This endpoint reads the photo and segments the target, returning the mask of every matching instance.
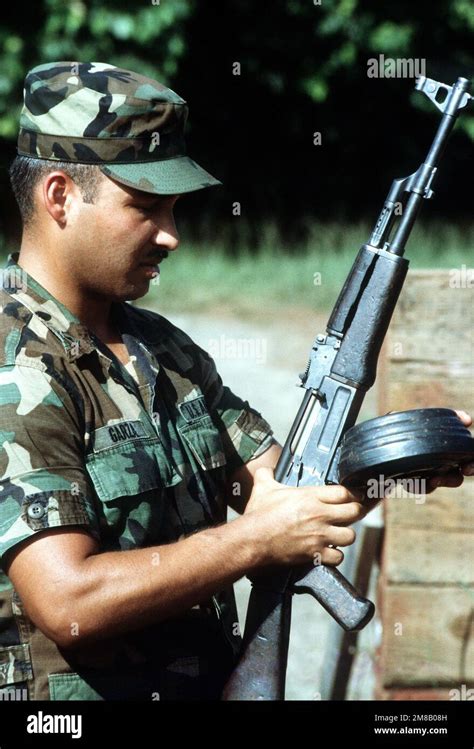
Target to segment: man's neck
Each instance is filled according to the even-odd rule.
[[[100,299],[92,295],[88,295],[77,285],[72,284],[66,273],[52,261],[48,260],[45,255],[38,253],[29,240],[24,238],[21,245],[18,265],[29,274],[83,323],[88,328],[104,342],[117,340],[117,331],[110,319],[111,315],[111,304],[109,300]]]

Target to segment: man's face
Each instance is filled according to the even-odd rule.
[[[157,266],[164,250],[171,251],[177,248],[179,241],[173,214],[173,208],[179,196],[160,196],[129,188],[103,175],[94,204],[84,203],[75,190],[68,217],[64,248],[69,270],[84,290],[99,297],[117,301],[138,299],[147,293],[151,281],[159,272]]]

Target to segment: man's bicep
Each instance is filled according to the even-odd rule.
[[[74,604],[76,590],[80,589],[83,562],[91,555],[98,553],[99,549],[97,540],[83,529],[54,528],[40,532],[18,544],[4,555],[3,566],[21,600],[29,617],[44,633],[55,638],[63,625],[65,608]],[[38,571],[38,575],[31,572]]]
[[[268,449],[242,466],[238,467],[229,477],[227,498],[228,504],[234,511],[242,514],[250,497],[253,487],[254,479],[256,470],[261,467],[269,467],[274,469],[281,454],[282,448],[278,442],[274,441]]]
[[[31,367],[3,367],[0,371],[0,563],[5,553],[19,543],[41,531],[56,527],[76,525],[85,526],[94,534],[98,534],[90,484],[84,465],[83,430],[77,410],[66,390],[42,370]]]

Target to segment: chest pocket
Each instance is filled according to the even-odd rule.
[[[201,469],[207,471],[225,466],[226,459],[221,438],[219,432],[208,414],[192,422],[179,425],[178,430],[186,446],[189,450]]]
[[[139,495],[151,490],[173,486],[181,481],[181,476],[175,469],[162,444],[158,437],[148,437],[131,441],[98,450],[89,454],[86,459],[86,468],[92,480],[98,496],[104,503],[121,497]]]
[[[165,489],[181,482],[183,477],[177,472],[168,458],[162,442],[157,438],[148,437],[142,440],[136,440],[102,449],[89,455],[86,460],[86,468],[92,481],[99,500],[98,512],[100,517],[99,524],[102,546],[106,549],[129,549],[162,543],[163,523],[166,508]]]

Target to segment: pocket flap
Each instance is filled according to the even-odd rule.
[[[17,645],[0,647],[0,687],[24,682],[33,678],[32,668],[29,647],[26,643]]]
[[[48,674],[48,680],[50,695],[51,701],[71,701],[75,700],[100,701],[105,699],[77,673],[61,673],[59,674]]]

